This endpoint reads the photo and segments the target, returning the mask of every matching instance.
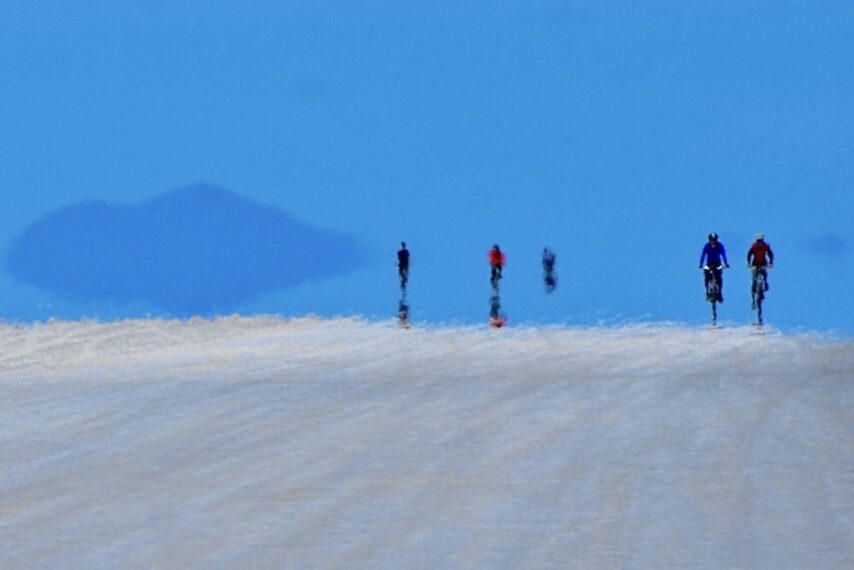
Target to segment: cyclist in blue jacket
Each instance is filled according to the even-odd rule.
[[[717,233],[711,232],[708,237],[708,243],[706,243],[702,251],[699,263],[700,268],[709,267],[704,272],[706,295],[707,300],[712,300],[708,291],[708,287],[713,274],[716,278],[719,286],[718,302],[723,302],[722,292],[723,288],[722,274],[721,267],[729,267],[724,245],[719,242]]]

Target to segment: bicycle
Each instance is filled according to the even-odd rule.
[[[709,274],[709,278],[706,290],[706,300],[711,304],[712,320],[712,325],[716,325],[717,321],[717,303],[722,302],[722,298],[720,281],[718,277],[727,266],[721,265],[714,267],[705,264],[702,268],[704,272]]]
[[[760,266],[756,266],[748,265],[752,273],[751,287],[752,309],[757,312],[757,320],[756,325],[761,327],[764,323],[763,318],[763,302],[768,288],[766,280],[767,276],[766,270],[772,268],[772,265]]]

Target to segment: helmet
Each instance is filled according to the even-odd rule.
[[[715,242],[718,238],[718,234],[717,234],[713,232],[708,235],[708,239],[711,240],[715,240]]]
[[[764,234],[760,232],[755,235],[755,239],[759,241],[765,240],[764,239]]]

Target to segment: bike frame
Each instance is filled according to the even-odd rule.
[[[712,323],[716,325],[717,317],[717,309],[718,297],[720,293],[720,284],[718,278],[718,272],[722,272],[725,268],[725,266],[712,267],[707,265],[703,267],[704,272],[708,272],[710,275],[707,291],[707,293],[711,298],[708,300],[711,306],[712,316]]]

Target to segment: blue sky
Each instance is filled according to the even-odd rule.
[[[697,260],[707,232],[718,231],[734,266],[726,276],[722,319],[749,322],[748,276],[742,260],[755,232],[764,231],[778,256],[767,307],[767,321],[789,328],[854,331],[854,306],[847,297],[854,275],[851,213],[854,209],[854,6],[849,2],[371,2],[0,2],[0,244],[7,257],[20,236],[57,212],[95,202],[110,208],[142,207],[185,186],[213,185],[261,208],[274,208],[316,229],[354,237],[365,256],[355,269],[281,288],[265,289],[228,309],[246,313],[394,316],[398,305],[394,254],[400,239],[408,242],[414,258],[409,289],[413,318],[433,322],[483,322],[489,313],[487,249],[498,242],[508,255],[501,299],[511,321],[586,323],[635,320],[703,322],[707,317]],[[152,300],[76,294],[13,277],[7,266],[0,278],[0,315],[10,320],[175,314]],[[558,253],[559,290],[548,297],[542,290],[539,254],[546,244]],[[322,262],[337,267],[344,252],[326,251]],[[169,283],[174,276],[166,266],[152,277]]]

